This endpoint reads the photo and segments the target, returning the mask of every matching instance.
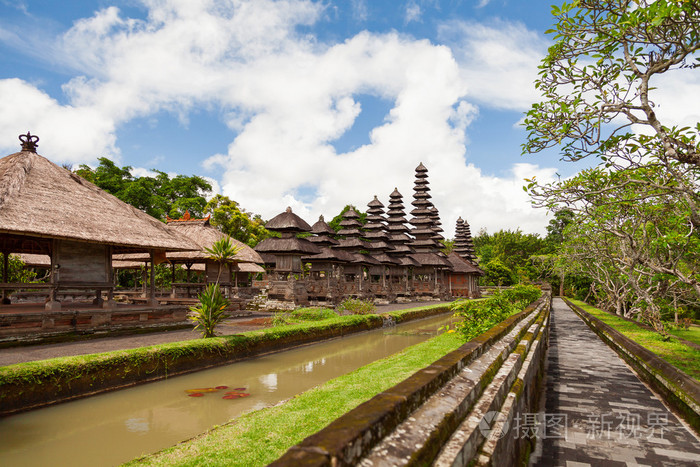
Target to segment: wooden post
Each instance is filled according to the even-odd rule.
[[[174,286],[176,279],[175,265],[174,260],[171,264],[171,294],[170,294],[173,299],[176,295],[175,290],[175,286]]]
[[[149,293],[149,304],[152,306],[157,306],[158,302],[155,296],[155,275],[154,254],[154,250],[150,250],[150,270]]]
[[[3,259],[3,283],[9,283],[9,252],[5,250],[6,251],[2,251]],[[3,293],[2,304],[11,304],[10,300],[8,296],[8,290],[3,289]]]

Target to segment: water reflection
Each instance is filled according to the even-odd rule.
[[[379,330],[345,337],[166,380],[0,419],[0,466],[57,465],[85,466],[113,465],[159,450],[196,435],[249,411],[269,407],[331,379],[427,339],[451,318],[442,317],[399,325],[390,334]],[[213,388],[217,386],[229,387],[215,392],[204,392],[201,397],[188,397],[188,390],[199,388]],[[225,392],[243,388],[249,397],[224,399]]]

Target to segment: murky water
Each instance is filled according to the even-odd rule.
[[[273,405],[322,383],[434,336],[438,328],[452,319],[447,315],[354,335],[190,374],[0,419],[0,466],[98,466],[119,464],[144,454],[154,452],[201,433],[215,425],[221,424],[246,412]],[[188,397],[186,389],[228,386],[216,392],[205,393],[200,397]],[[224,394],[237,388],[251,396],[235,399],[223,399]]]

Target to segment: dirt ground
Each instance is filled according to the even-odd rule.
[[[4,366],[18,363],[41,360],[63,356],[69,356],[82,355],[135,348],[171,342],[176,342],[200,338],[200,332],[192,330],[174,330],[126,336],[108,337],[103,337],[63,343],[24,346],[0,349],[0,366]],[[230,335],[263,328],[272,325],[268,314],[227,320],[217,327],[217,335]],[[383,313],[404,309],[436,304],[445,302],[429,301],[431,302],[417,302],[377,306],[377,313]]]

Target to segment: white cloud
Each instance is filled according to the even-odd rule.
[[[368,10],[366,0],[351,0],[352,5],[353,17],[358,21],[363,22],[367,20],[368,16]]]
[[[518,110],[533,100],[527,91],[532,67],[539,59],[543,42],[521,25],[504,22],[489,26],[453,22],[442,31],[449,47],[392,33],[384,34],[361,33],[338,44],[321,44],[314,37],[298,32],[298,25],[311,25],[322,17],[324,5],[301,0],[219,2],[215,1],[147,0],[148,18],[143,20],[124,19],[114,6],[79,21],[58,40],[60,52],[54,59],[80,69],[80,73],[63,86],[70,103],[63,105],[39,89],[21,80],[0,80],[0,141],[7,142],[29,129],[41,135],[42,153],[58,161],[88,162],[100,155],[118,155],[116,128],[131,119],[169,110],[186,122],[189,109],[212,105],[222,110],[227,125],[237,133],[225,154],[211,155],[203,167],[219,171],[214,188],[268,219],[290,206],[310,223],[323,213],[329,219],[349,202],[363,209],[376,193],[386,205],[389,193],[397,186],[410,209],[414,169],[421,161],[428,167],[434,203],[440,209],[445,235],[451,238],[457,216],[467,217],[475,233],[481,226],[492,230],[521,227],[525,231],[544,231],[544,212],[533,212],[521,187],[524,171],[548,175],[554,170],[519,164],[510,178],[489,177],[465,162],[466,131],[479,112],[474,103]],[[371,131],[368,144],[339,155],[331,144],[349,130],[362,113],[358,95],[373,95],[394,104],[383,123]],[[367,16],[367,4],[355,1],[355,13]],[[316,196],[299,196],[300,186]]]
[[[115,146],[116,140],[114,122],[110,116],[91,106],[80,106],[62,105],[42,91],[20,79],[0,79],[0,101],[3,109],[0,113],[0,148],[5,154],[19,151],[18,135],[29,131],[40,136],[39,146],[43,154],[51,154],[57,163],[82,163],[95,160],[98,155],[109,154],[116,158],[119,153]]]
[[[404,20],[406,24],[413,22],[421,21],[421,17],[422,13],[420,6],[413,1],[410,1],[406,7],[405,16]]]
[[[440,27],[439,37],[450,46],[461,68],[464,80],[469,83],[468,97],[484,105],[505,109],[524,111],[540,98],[533,84],[537,76],[537,67],[547,51],[548,42],[537,33],[526,28],[523,24],[499,20],[487,25],[471,21],[453,21]]]

